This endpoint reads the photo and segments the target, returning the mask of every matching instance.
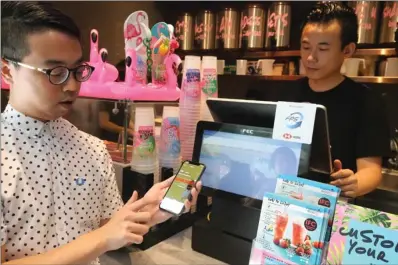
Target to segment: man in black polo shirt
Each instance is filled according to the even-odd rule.
[[[300,101],[324,105],[327,109],[331,144],[335,171],[332,175],[331,184],[338,186],[342,189],[342,196],[355,197],[371,192],[378,186],[382,178],[381,170],[382,157],[390,155],[390,148],[389,144],[390,134],[389,126],[381,97],[379,93],[340,74],[340,70],[345,58],[351,57],[355,52],[358,35],[358,27],[357,18],[354,11],[346,6],[335,2],[317,3],[308,16],[302,30],[301,43],[301,56],[307,77],[300,81]]]

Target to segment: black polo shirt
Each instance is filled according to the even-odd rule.
[[[307,102],[324,105],[327,109],[332,158],[342,160],[343,168],[347,168],[357,172],[356,159],[368,157],[386,157],[391,154],[390,145],[390,129],[384,104],[380,93],[366,86],[355,82],[351,79],[346,77],[341,83],[334,88],[325,92],[314,92],[309,86],[307,77],[298,81],[300,90],[299,97],[299,102]]]

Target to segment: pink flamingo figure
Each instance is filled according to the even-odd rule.
[[[124,37],[129,40],[133,38],[139,37],[138,38],[136,42],[136,46],[139,46],[142,42],[142,37],[140,37],[142,30],[140,24],[139,17],[143,17],[144,20],[145,18],[145,14],[144,16],[143,12],[139,12],[137,15],[136,19],[137,27],[132,24],[128,24],[124,33]]]

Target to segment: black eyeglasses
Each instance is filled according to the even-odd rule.
[[[80,65],[74,68],[70,68],[63,66],[58,66],[50,69],[46,69],[34,67],[30,65],[8,59],[4,59],[12,63],[14,63],[20,66],[46,74],[48,76],[49,82],[55,85],[60,85],[64,83],[69,79],[71,72],[74,74],[75,79],[79,82],[84,82],[88,80],[92,74],[95,69],[95,67],[85,64]]]

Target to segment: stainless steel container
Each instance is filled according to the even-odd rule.
[[[265,39],[265,48],[276,48],[289,47],[290,41],[291,16],[291,7],[289,3],[280,1],[282,2],[276,2],[272,4],[268,10],[268,14],[267,21]]]
[[[263,48],[264,42],[265,15],[265,11],[261,6],[257,5],[250,5],[241,12],[240,25],[240,43],[239,48]]]
[[[192,50],[193,48],[193,38],[194,34],[193,21],[193,17],[192,15],[188,13],[184,13],[183,15],[179,16],[175,26],[175,36],[177,39],[179,43],[179,49],[184,50]]]
[[[381,23],[379,43],[394,43],[395,41],[395,33],[398,29],[398,1],[389,1],[384,3],[384,5],[382,15],[382,21]]]
[[[358,22],[358,44],[376,44],[376,36],[378,25],[379,3],[378,1],[353,1],[348,3],[355,11],[357,16]]]
[[[217,13],[216,36],[216,42],[215,44],[216,48],[233,49],[238,48],[239,44],[239,13],[236,9],[230,8],[225,8],[225,9]]]
[[[214,49],[215,47],[215,15],[212,11],[204,10],[206,11],[202,11],[196,16],[195,21],[195,35],[194,40],[195,44],[195,48],[207,50],[208,49]]]

